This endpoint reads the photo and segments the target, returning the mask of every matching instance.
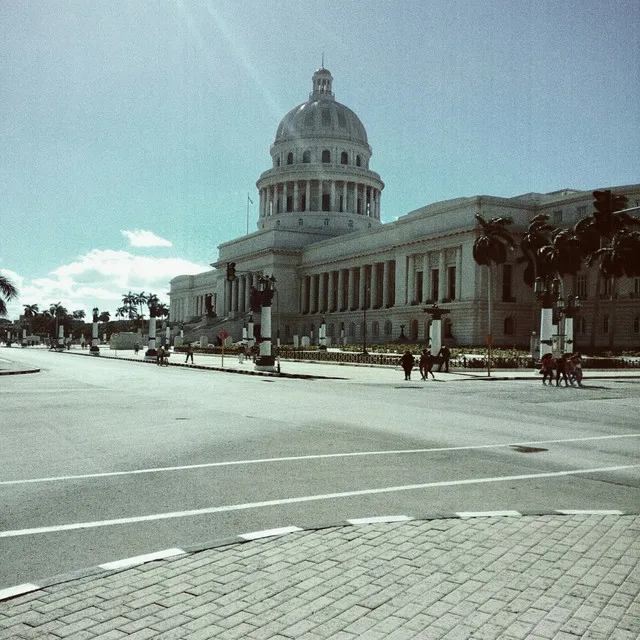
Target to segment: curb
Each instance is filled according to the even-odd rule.
[[[466,520],[485,518],[565,516],[589,516],[593,515],[634,516],[639,514],[618,510],[581,510],[564,509],[558,510],[522,512],[514,510],[475,512],[454,512],[421,516],[393,515],[343,520],[333,524],[324,524],[313,527],[300,528],[294,525],[271,529],[240,534],[182,548],[172,548],[105,563],[92,567],[54,576],[32,583],[25,583],[0,590],[0,602],[6,601],[53,586],[92,576],[98,577],[114,574],[152,562],[191,555],[213,549],[296,533],[304,533],[320,531],[326,529],[373,524],[399,524],[415,521],[449,520],[453,519]]]
[[[0,376],[15,375],[29,374],[34,373],[38,373],[42,370],[38,368],[38,369],[17,370],[5,371],[0,371]]]
[[[334,376],[326,376],[307,374],[296,374],[283,372],[249,371],[213,366],[182,363],[175,363],[169,362],[167,366],[210,371],[215,371],[243,375],[251,375],[272,378],[311,379],[324,379],[345,380],[345,378]],[[102,357],[103,361],[111,360],[126,361],[144,364],[157,364],[150,360],[143,360],[126,357],[114,356]],[[83,356],[89,357],[90,354],[67,352],[61,352],[68,355]]]

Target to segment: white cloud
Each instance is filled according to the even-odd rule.
[[[169,247],[173,246],[171,242],[154,234],[153,232],[146,230],[135,229],[133,230],[121,230],[122,234],[129,239],[130,246],[137,247]]]
[[[129,291],[155,293],[161,301],[168,303],[169,280],[179,275],[201,273],[211,267],[193,263],[180,258],[158,258],[147,256],[137,256],[123,250],[104,250],[94,249],[70,263],[63,265],[41,278],[27,279],[14,272],[4,269],[0,270],[19,288],[19,298],[8,303],[8,318],[15,319],[22,313],[24,304],[38,304],[42,310],[52,303],[60,302],[70,311],[83,308],[87,313],[96,306],[102,310],[108,310],[115,318],[115,310],[122,305],[122,296]]]

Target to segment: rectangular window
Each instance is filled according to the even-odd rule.
[[[415,298],[418,302],[423,300],[423,272],[419,270],[416,274],[416,285]]]
[[[561,224],[563,219],[563,214],[562,210],[557,210],[552,212],[551,220],[552,224],[557,225]]]
[[[513,276],[513,272],[512,265],[508,264],[504,264],[502,268],[502,301],[506,302],[510,302],[514,301],[513,296],[512,282]]]
[[[431,294],[430,299],[436,303],[439,299],[439,269],[431,269]]]
[[[586,317],[580,315],[574,318],[574,330],[576,334],[582,335],[586,335]]]
[[[587,298],[587,293],[588,289],[587,282],[587,275],[581,275],[576,277],[576,295],[583,299],[583,300]]]
[[[576,211],[577,213],[577,218],[581,218],[587,215],[587,206],[585,205],[580,205],[582,206],[578,206]]]
[[[447,296],[449,300],[456,300],[456,266],[450,266],[447,273],[448,279],[448,296]]]
[[[613,278],[603,278],[601,286],[601,295],[606,296],[611,296],[612,292],[613,282]]]
[[[601,329],[601,333],[605,334],[609,333],[609,316],[610,315],[606,314],[602,317]]]

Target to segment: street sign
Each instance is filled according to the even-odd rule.
[[[226,339],[230,337],[230,336],[229,332],[224,329],[223,329],[217,334],[221,341],[224,342]]]

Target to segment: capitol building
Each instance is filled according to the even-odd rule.
[[[529,193],[509,198],[481,195],[428,204],[389,223],[381,223],[384,181],[370,166],[372,151],[366,129],[356,113],[335,99],[332,74],[322,67],[313,74],[310,98],[289,111],[279,123],[270,149],[271,166],[258,177],[259,215],[256,231],[220,245],[211,270],[199,274],[174,277],[170,284],[170,321],[173,327],[182,326],[187,340],[197,340],[204,334],[211,343],[222,328],[236,341],[241,339],[251,311],[250,292],[260,276],[274,276],[277,290],[273,303],[273,334],[284,344],[301,343],[304,337],[316,345],[321,322],[326,322],[327,345],[391,342],[403,336],[413,341],[426,341],[432,316],[424,311],[435,304],[448,311],[441,320],[442,341],[452,346],[484,344],[488,330],[487,268],[476,265],[471,252],[477,233],[475,217],[511,216],[514,235],[525,230],[533,216],[546,213],[554,226],[569,226],[592,211],[592,192],[565,189],[549,193]],[[614,300],[605,287],[598,291],[596,267],[563,279],[563,295],[579,295],[583,304],[574,326],[576,347],[606,346],[614,328],[616,346],[640,346],[640,278],[620,280]],[[518,251],[513,251],[507,263],[492,267],[492,333],[495,346],[529,345],[531,334],[539,329],[540,311],[531,288],[525,285]],[[629,207],[640,204],[640,185],[606,187],[629,198]],[[236,279],[227,282],[227,264],[235,263]]]

